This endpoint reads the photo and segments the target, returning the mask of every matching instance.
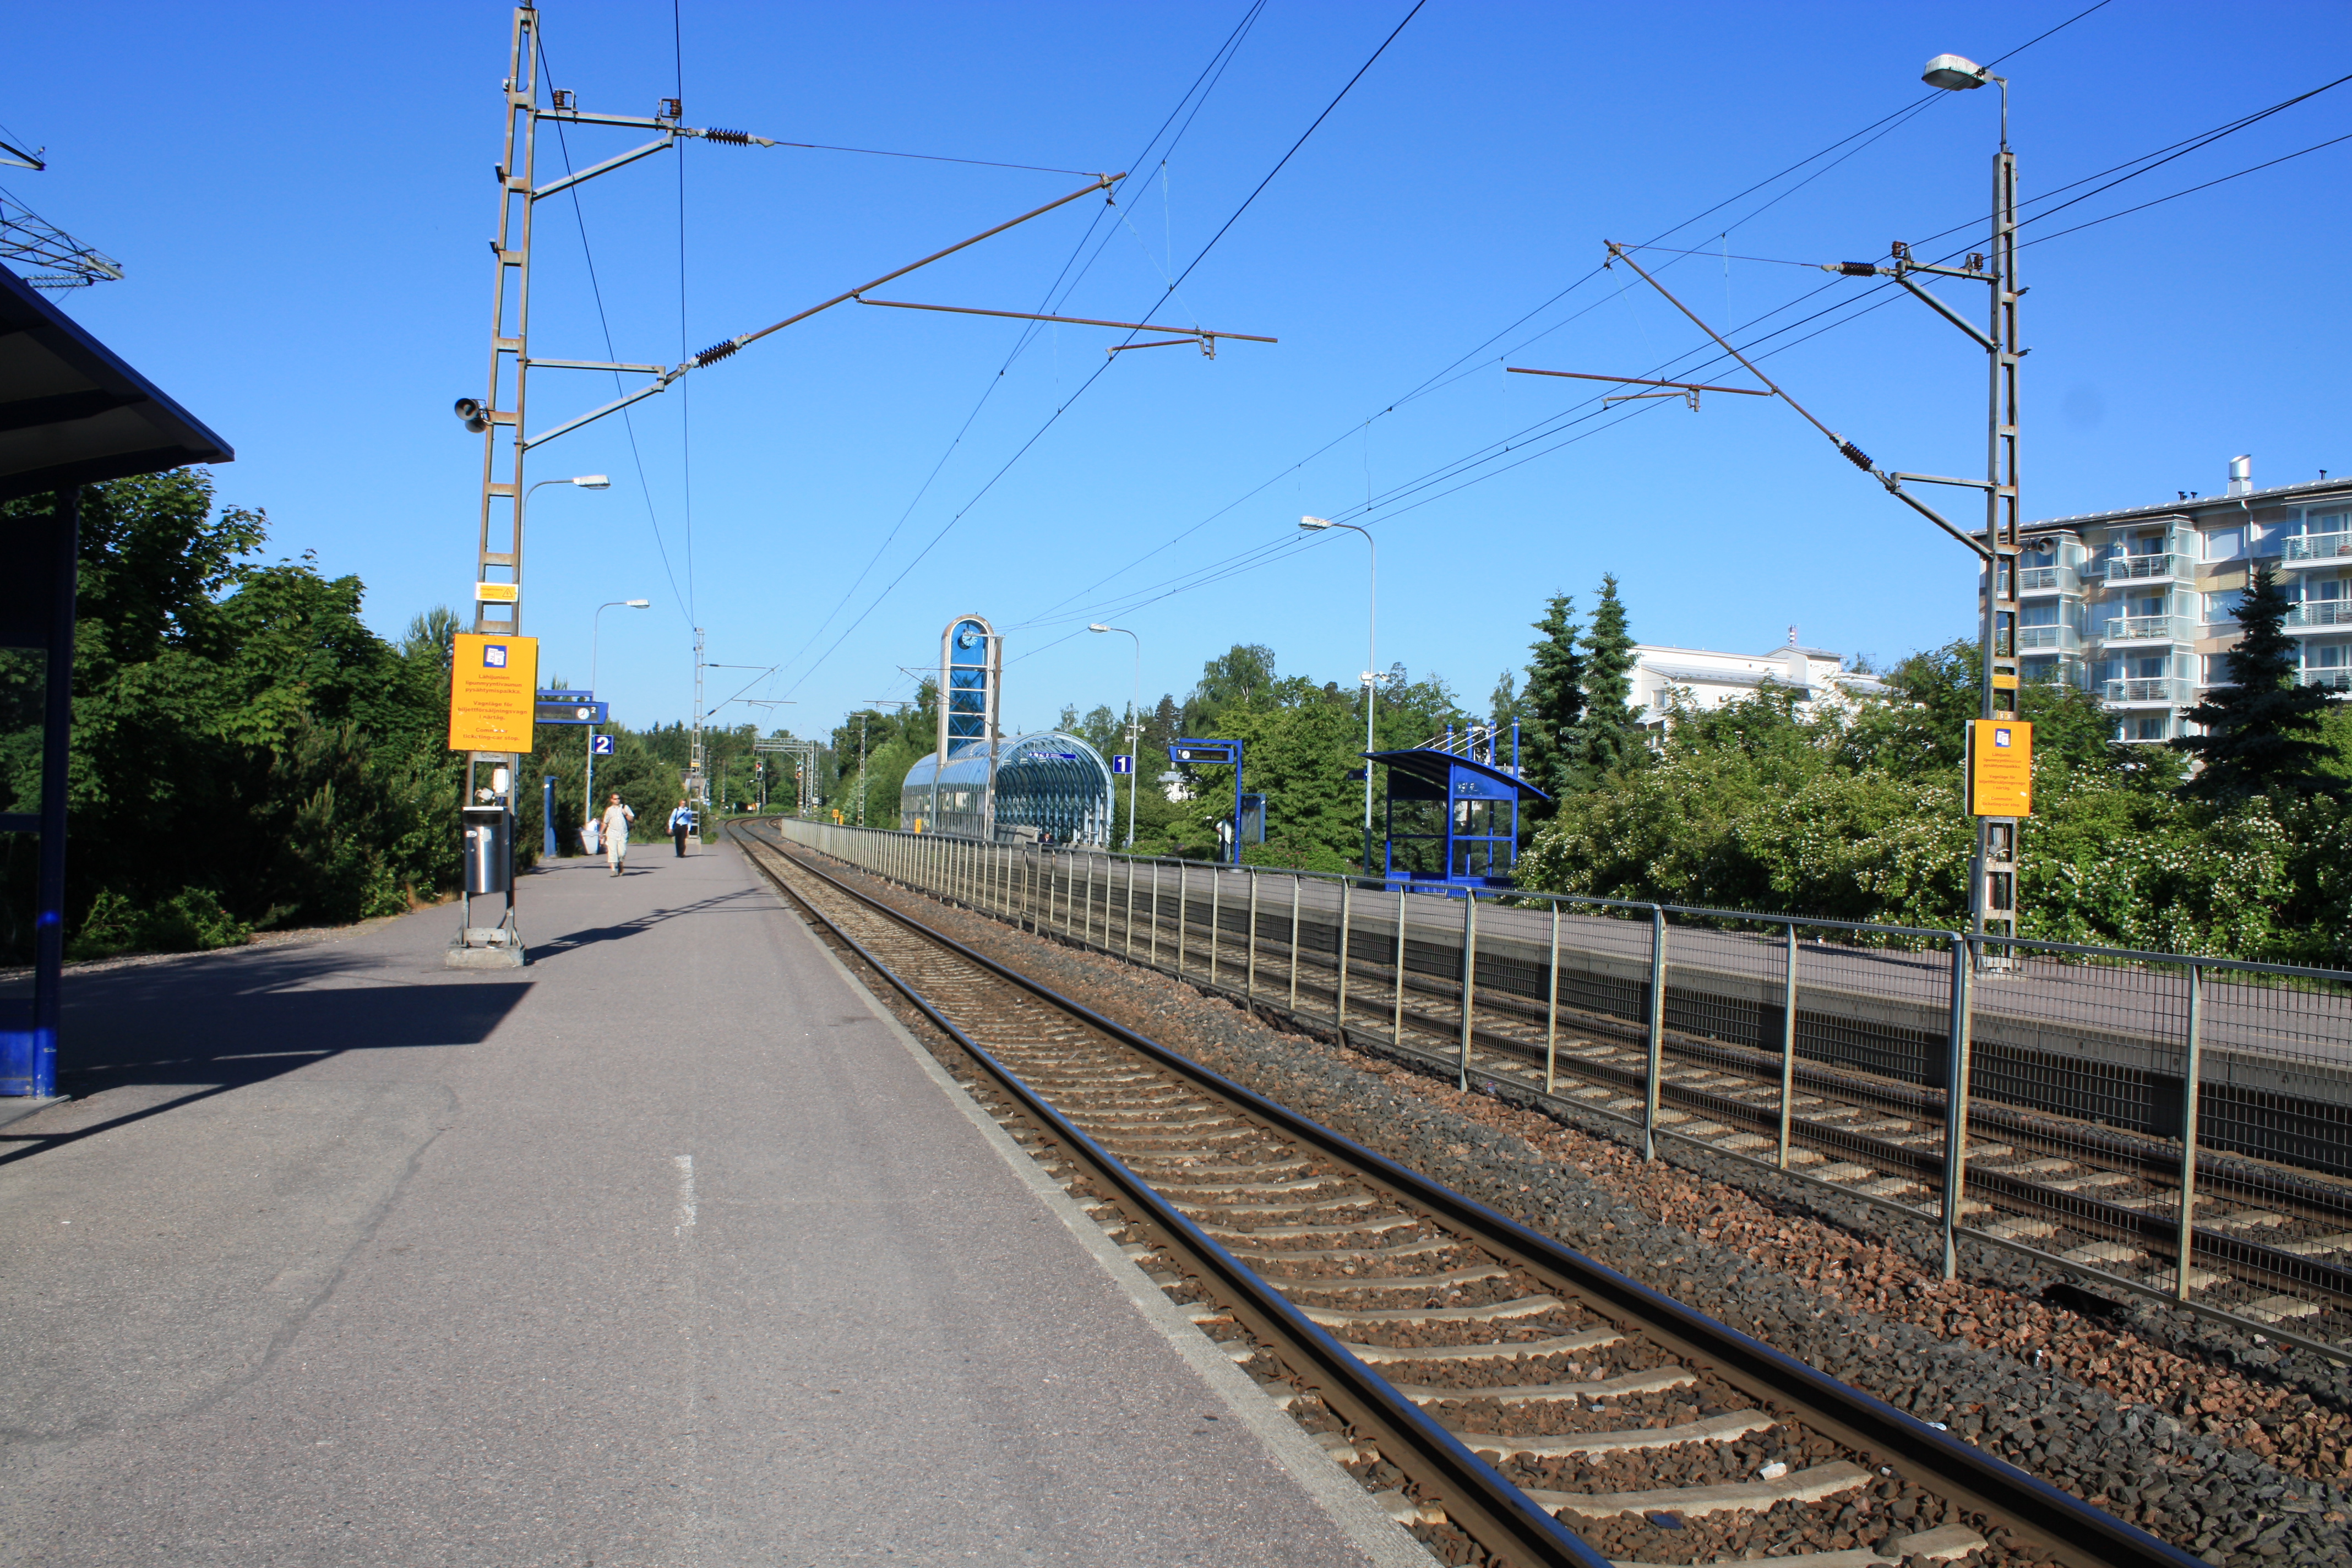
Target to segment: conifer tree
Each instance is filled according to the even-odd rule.
[[[2267,793],[2334,793],[2342,786],[2320,770],[2331,749],[2321,737],[2322,715],[2333,700],[2325,690],[2299,683],[2295,643],[2281,629],[2293,603],[2278,589],[2271,565],[2263,563],[2234,615],[2242,632],[2238,643],[2224,655],[2229,685],[2210,692],[2186,717],[2203,732],[2180,736],[2168,742],[2202,764],[2183,791],[2212,800],[2233,800]]]
[[[1583,711],[1583,661],[1572,597],[1557,593],[1549,599],[1544,618],[1531,625],[1541,636],[1532,645],[1526,686],[1518,700],[1522,724],[1522,764],[1525,774],[1534,784],[1557,797],[1568,782],[1563,773],[1570,756],[1572,737]]]
[[[1572,740],[1570,768],[1580,783],[1587,785],[1641,757],[1643,746],[1634,711],[1630,704],[1634,654],[1625,610],[1613,574],[1605,574],[1591,625],[1582,639],[1583,711]]]

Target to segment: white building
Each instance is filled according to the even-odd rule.
[[[2284,629],[2298,642],[2301,679],[2307,684],[2352,691],[2352,482],[2327,479],[2255,490],[2248,457],[2232,459],[2226,491],[2208,498],[2182,491],[2176,501],[2034,522],[2021,529],[2020,610],[2016,648],[2025,678],[2062,678],[2096,692],[2116,717],[2118,741],[2160,742],[2185,732],[2184,713],[2210,688],[2226,683],[2223,655],[2238,639],[2233,613],[2254,568],[2267,562],[2294,606]]]
[[[1769,682],[1777,689],[1797,692],[1800,711],[1809,711],[1821,703],[1848,705],[1854,698],[1885,689],[1875,678],[1846,671],[1840,655],[1795,644],[1793,637],[1790,646],[1755,656],[1655,645],[1636,645],[1630,700],[1644,727],[1657,727],[1664,722],[1667,692],[1674,690],[1682,703],[1710,710],[1738,699],[1754,696]]]

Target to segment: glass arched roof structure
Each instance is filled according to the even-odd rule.
[[[1113,786],[1109,766],[1087,742],[1065,732],[1046,731],[1001,741],[997,749],[992,836],[999,840],[1011,839],[1013,828],[1030,827],[1054,843],[1106,847],[1112,841]],[[950,744],[950,757],[943,770],[937,766],[937,752],[926,755],[911,767],[902,785],[901,826],[971,838],[992,837],[987,805],[990,759],[985,743],[971,742]],[[932,806],[935,783],[939,805]]]

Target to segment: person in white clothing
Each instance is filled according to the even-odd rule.
[[[634,813],[615,792],[610,797],[610,802],[601,819],[601,834],[612,876],[624,875],[629,827],[635,819]]]

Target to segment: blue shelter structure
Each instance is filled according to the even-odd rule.
[[[976,737],[953,745],[945,767],[939,766],[937,752],[917,761],[902,784],[900,827],[984,842],[1012,842],[1035,839],[1107,848],[1113,833],[1113,789],[1110,767],[1087,742],[1062,731],[1045,731],[999,741],[994,748]]]
[[[42,760],[37,800],[0,799],[0,832],[37,835],[32,927],[34,961],[29,992],[0,985],[0,1096],[54,1096],[64,932],[68,773],[81,485],[202,463],[233,461],[230,447],[9,269],[0,266],[0,502],[45,494],[55,496],[49,510],[0,515],[0,647],[43,652]]]
[[[1455,888],[1483,889],[1512,887],[1522,802],[1549,801],[1548,794],[1525,780],[1519,770],[1517,725],[1512,725],[1509,763],[1498,758],[1498,731],[1483,726],[1453,731],[1413,749],[1364,753],[1368,763],[1387,767],[1383,878],[1388,887],[1441,891]]]

